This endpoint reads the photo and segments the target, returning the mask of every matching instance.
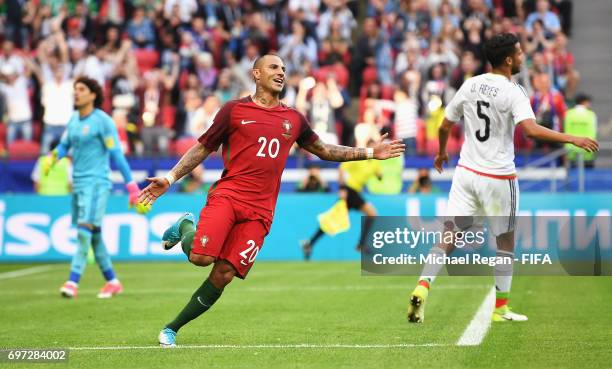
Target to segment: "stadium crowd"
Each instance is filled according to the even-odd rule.
[[[127,155],[144,156],[182,154],[210,125],[220,106],[229,100],[247,94],[254,88],[248,74],[256,57],[274,51],[284,59],[287,67],[285,102],[303,112],[319,135],[330,142],[362,146],[385,130],[406,142],[408,155],[433,153],[437,147],[437,129],[443,117],[444,107],[464,80],[487,69],[481,49],[485,40],[497,32],[517,32],[528,60],[518,78],[530,95],[539,123],[561,131],[567,104],[574,99],[579,80],[566,39],[571,33],[571,0],[373,0],[368,2],[339,0],[115,0],[83,1],[39,0],[29,1],[5,0],[1,9],[2,43],[0,62],[3,122],[0,126],[0,152],[4,155],[46,153],[60,137],[72,112],[72,83],[77,75],[88,75],[104,86],[105,102],[103,107],[113,118],[119,130],[123,148]],[[458,126],[449,144],[449,153],[457,153],[463,137]],[[519,150],[535,147],[518,132],[516,139]]]

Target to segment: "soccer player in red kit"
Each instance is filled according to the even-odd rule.
[[[226,103],[217,114],[211,127],[183,157],[165,177],[149,178],[150,184],[143,190],[139,199],[142,204],[151,204],[177,180],[187,174],[221,146],[225,169],[221,178],[210,189],[206,204],[196,225],[192,214],[186,213],[163,234],[162,241],[165,248],[169,249],[180,242],[190,262],[203,267],[213,264],[212,270],[206,280],[175,319],[159,333],[159,343],[163,346],[175,346],[175,336],[180,328],[206,311],[217,301],[224,289],[234,277],[245,278],[263,244],[272,222],[282,174],[290,149],[296,142],[304,149],[325,160],[336,161],[365,160],[371,158],[382,160],[398,156],[404,151],[404,145],[399,140],[378,143],[372,148],[357,148],[326,144],[312,131],[305,117],[295,109],[286,106],[278,100],[285,83],[285,67],[281,58],[271,53],[256,59],[252,71],[252,77],[257,85],[255,95]]]

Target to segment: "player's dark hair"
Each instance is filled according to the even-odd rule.
[[[591,97],[589,95],[582,93],[578,93],[575,98],[575,103],[578,104],[582,104],[586,102],[590,102],[591,101]]]
[[[102,106],[103,98],[103,92],[101,87],[98,82],[94,79],[84,76],[80,76],[75,80],[74,85],[76,86],[77,83],[81,83],[85,85],[90,91],[96,95],[94,102],[94,107],[99,108]]]
[[[502,33],[494,36],[485,42],[483,50],[486,58],[494,68],[500,66],[506,58],[513,55],[516,49],[516,43],[520,41],[514,33]]]

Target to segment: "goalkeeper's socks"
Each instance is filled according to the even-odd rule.
[[[111,282],[118,281],[112,268],[105,270],[102,271],[104,277],[107,282]]]
[[[178,332],[180,328],[192,320],[196,318],[205,312],[216,302],[223,292],[223,289],[218,289],[211,283],[209,279],[206,280],[195,292],[188,303],[173,321],[169,323],[166,327],[171,329],[175,332]]]
[[[111,259],[103,242],[101,231],[101,227],[94,227],[92,234],[92,247],[94,251],[95,259],[98,264],[101,271],[106,281],[110,281],[115,278],[115,275],[112,264]]]
[[[79,226],[77,230],[77,238],[79,244],[77,250],[73,256],[71,264],[71,276],[73,272],[76,275],[82,275],[85,269],[87,262],[87,256],[92,244],[92,231],[85,227]]]
[[[71,271],[69,276],[68,281],[74,284],[75,287],[78,286],[81,276],[81,274]]]

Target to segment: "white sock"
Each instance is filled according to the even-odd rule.
[[[435,279],[444,265],[444,263],[432,263],[428,262],[424,267],[421,276],[418,280],[427,280],[431,284]],[[431,248],[429,254],[433,254],[437,257],[441,256],[445,256],[445,251],[440,247],[436,245]]]
[[[497,292],[505,293],[509,293],[511,288],[513,270],[514,254],[515,253],[501,250],[498,250],[496,254],[497,257],[507,257],[513,261],[508,264],[496,264],[494,268],[495,284]]]
[[[108,281],[108,283],[117,284],[121,282],[116,278],[111,279],[113,280]]]

